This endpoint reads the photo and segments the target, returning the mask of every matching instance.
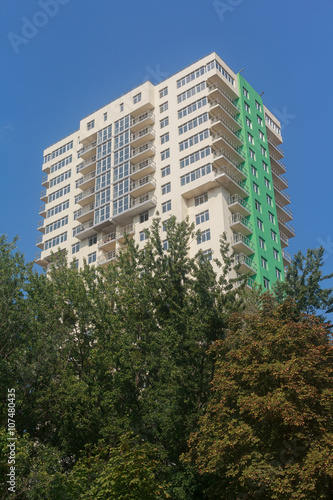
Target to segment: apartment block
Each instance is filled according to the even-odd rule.
[[[284,267],[291,259],[286,250],[289,239],[296,234],[290,224],[292,214],[288,207],[291,199],[285,190],[288,186],[283,159],[281,128],[279,121],[265,106],[261,97],[241,75],[233,72],[215,52],[156,85],[146,82],[83,119],[78,130],[44,151],[43,172],[39,229],[41,234],[37,239],[36,263],[45,268],[49,267],[51,255],[59,250],[67,252],[69,261],[81,267],[85,259],[89,264],[103,266],[114,260],[128,233],[141,247],[145,245],[146,232],[157,213],[164,223],[173,214],[179,221],[187,217],[202,233],[190,245],[189,252],[193,257],[200,249],[210,258],[219,256],[219,237],[225,231],[239,265],[238,273],[247,273],[249,287],[256,281],[268,289],[277,281],[284,279]],[[165,238],[162,243],[167,251],[168,243]]]

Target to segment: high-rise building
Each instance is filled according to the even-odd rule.
[[[157,212],[164,223],[172,214],[182,221],[187,215],[201,232],[201,236],[192,242],[189,250],[192,256],[201,248],[207,255],[219,255],[219,237],[225,231],[240,263],[239,272],[248,274],[254,280],[268,288],[278,279],[283,279],[285,266],[291,259],[285,250],[289,238],[294,236],[294,229],[289,223],[293,213],[286,207],[291,201],[285,190],[288,185],[284,172],[281,130],[279,121],[264,105],[261,97],[241,75],[233,72],[216,53],[213,53],[154,86],[149,80],[81,120],[79,130],[46,149],[44,155],[41,201],[45,203],[40,209],[41,220],[37,229],[43,234],[36,240],[41,252],[36,255],[36,262],[44,267],[48,266],[52,252],[67,250],[69,260],[81,266],[85,258],[89,264],[104,265],[115,259],[127,233],[141,245],[145,245],[146,231]]]

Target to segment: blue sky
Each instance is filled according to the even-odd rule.
[[[332,61],[333,35],[331,21],[333,17],[333,0],[316,1],[305,0],[270,2],[266,0],[168,0],[94,0],[7,0],[0,3],[1,44],[0,51],[2,64],[0,122],[0,141],[2,170],[0,224],[0,233],[6,233],[11,240],[17,233],[20,237],[19,247],[30,261],[34,259],[37,229],[43,149],[77,129],[80,119],[149,78],[154,84],[215,50],[235,72],[245,67],[243,75],[260,94],[264,90],[263,100],[266,106],[280,115],[282,121],[286,164],[296,237],[290,241],[289,253],[325,245],[326,272],[333,272],[332,187],[332,160],[328,154],[331,150],[333,100],[329,96],[333,73]],[[49,14],[40,15],[42,2],[49,3]]]

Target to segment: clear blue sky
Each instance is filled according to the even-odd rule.
[[[1,187],[0,233],[6,233],[11,240],[17,233],[20,237],[19,247],[30,261],[34,259],[37,229],[43,149],[77,129],[80,119],[149,78],[154,84],[215,50],[235,72],[244,67],[243,75],[260,94],[264,90],[264,102],[272,111],[276,110],[283,116],[285,161],[297,237],[291,240],[289,249],[291,253],[324,244],[326,249],[326,271],[333,272],[332,187],[333,177],[331,151],[333,100],[331,96],[333,70],[332,63],[333,33],[332,29],[333,1],[283,0],[272,2],[265,0],[174,0],[57,0],[58,7],[51,13],[42,15],[39,0],[7,0],[0,3],[1,42],[0,49],[2,67],[0,123],[0,139],[2,172]],[[40,27],[29,31],[26,20],[32,21]]]

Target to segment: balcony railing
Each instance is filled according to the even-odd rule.
[[[133,118],[131,122],[131,126],[132,126],[136,125],[145,120],[148,118],[150,118],[153,120],[155,120],[155,116],[154,115],[151,111],[148,111],[144,113],[135,118]]]
[[[78,167],[78,172],[79,172],[83,169],[96,162],[96,156],[94,156],[88,159],[83,162]]]
[[[284,163],[280,160],[273,154],[272,153],[270,149],[269,153],[271,158],[278,163],[285,171],[286,169],[286,167]]]
[[[145,128],[134,134],[132,134],[131,139],[131,141],[135,141],[140,138],[145,136],[148,134],[155,136],[155,132],[153,128],[154,127],[145,127]]]
[[[75,199],[76,203],[82,200],[83,200],[88,197],[95,193],[95,186],[84,191],[78,195],[77,195]]]
[[[278,221],[286,227],[290,232],[292,234],[295,236],[295,229],[292,225],[287,222],[282,218],[278,216]]]
[[[75,227],[73,230],[73,237],[74,237],[78,234],[79,234],[84,231],[93,227],[94,225],[94,221],[92,220],[90,220],[84,223],[79,226]]]
[[[239,128],[238,130],[237,128],[232,126],[220,113],[219,115],[213,116],[211,119],[211,123],[213,124],[221,122],[228,128],[230,132],[236,136],[236,138],[244,144],[244,142],[243,138],[239,132]],[[234,118],[231,116],[230,114],[231,118]]]
[[[280,231],[280,240],[282,240],[288,247],[289,243],[288,238],[285,234]]]
[[[282,175],[277,172],[274,168],[275,167],[271,167],[272,172],[286,185],[287,188],[288,186],[288,180]]]
[[[240,253],[235,255],[235,261],[236,265],[239,264],[244,264],[255,272],[257,271],[257,267],[255,263],[249,257],[244,254]]]
[[[222,148],[218,149],[220,150],[213,151],[213,158],[217,160],[218,159],[223,157],[239,170],[246,178],[246,172],[242,164],[238,162],[226,151]]]
[[[116,241],[116,232],[114,231],[104,236],[98,243],[98,247],[102,246],[110,242],[115,241]]]
[[[223,87],[216,83],[215,83],[207,87],[210,93],[211,92],[214,90],[217,90],[226,97],[231,104],[239,111],[240,111],[240,107],[238,103],[235,102],[233,97],[229,94],[228,93]]]
[[[114,249],[100,256],[99,256],[97,260],[98,264],[104,264],[116,258],[117,256],[117,251]]]
[[[44,190],[42,190],[40,196],[41,200],[42,199],[46,197],[46,191],[47,193],[46,189]]]
[[[80,156],[85,153],[96,147],[97,143],[97,141],[94,141],[88,144],[84,147],[79,150],[78,153]]]
[[[153,184],[155,187],[155,180],[153,175],[148,175],[144,177],[143,177],[136,181],[132,181],[130,187],[131,191],[135,190],[136,189],[149,183]]]
[[[44,220],[42,220],[38,222],[37,229],[40,230],[44,228]]]
[[[284,158],[284,152],[282,148],[277,145],[272,141],[269,139],[268,138],[268,143],[279,151],[279,152]]]
[[[37,252],[36,254],[35,252],[35,259],[33,260],[37,261],[41,259],[41,252]]]
[[[274,184],[274,189],[279,193],[286,199],[290,202],[291,198],[290,200],[290,195],[279,188],[275,185]]]
[[[230,225],[232,225],[239,222],[248,228],[251,232],[253,231],[253,227],[251,223],[245,218],[240,214],[233,214],[229,217],[229,221]]]
[[[254,244],[245,236],[241,233],[236,233],[238,234],[234,234],[232,239],[232,243],[235,244],[242,242],[243,243],[250,248],[254,253],[255,249]]]
[[[222,166],[214,170],[215,176],[216,177],[224,173],[225,174],[231,179],[244,191],[248,194],[249,194],[249,190],[245,183],[241,180],[228,169],[227,168]]]
[[[292,257],[288,252],[283,249],[282,252],[283,258],[290,263],[291,263],[292,259]]]
[[[140,171],[146,168],[150,167],[154,170],[156,170],[156,165],[154,161],[150,158],[151,159],[147,159],[141,162],[136,165],[131,165],[131,167],[130,171],[131,175]]]
[[[78,187],[88,181],[94,178],[95,178],[96,172],[94,171],[91,172],[85,175],[77,181],[77,187]]]
[[[292,211],[285,206],[283,206],[279,203],[278,202],[277,200],[276,202],[276,206],[282,210],[291,217],[292,220],[293,216]]]
[[[230,196],[227,201],[228,205],[228,206],[238,203],[244,207],[248,212],[251,212],[251,208],[248,202],[245,201],[240,195],[237,194]]]
[[[156,149],[153,143],[151,142],[149,142],[135,149],[132,149],[131,156],[131,158],[133,158],[146,151],[152,151],[154,154],[156,150]]]
[[[74,212],[74,220],[79,219],[77,218],[81,217],[86,214],[94,210],[96,204],[92,203],[83,208],[78,210]]]
[[[237,154],[240,155],[245,161],[246,157],[245,154],[241,151],[241,147],[238,145],[233,141],[225,134],[223,132],[219,132],[217,133],[212,135],[213,140],[216,141],[220,139],[224,140],[230,147],[234,149]]]
[[[37,236],[36,241],[36,245],[41,244],[39,243],[43,243],[42,242],[43,237],[41,236]]]

